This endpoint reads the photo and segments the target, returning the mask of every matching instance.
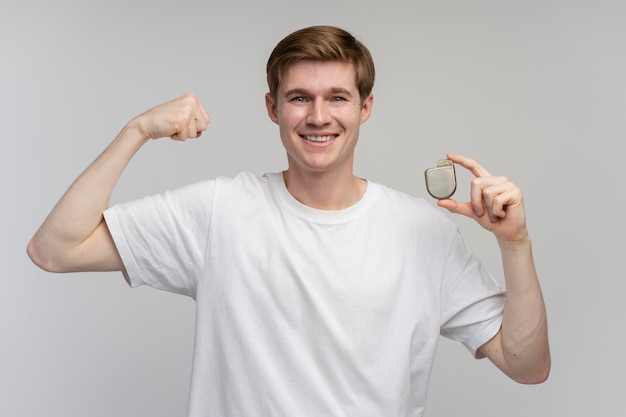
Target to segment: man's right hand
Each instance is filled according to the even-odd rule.
[[[169,137],[174,140],[184,141],[190,138],[198,138],[204,130],[206,130],[211,119],[196,95],[192,94],[186,94],[178,98],[154,107],[133,119],[128,125],[128,127],[137,129],[144,139],[155,139]]]

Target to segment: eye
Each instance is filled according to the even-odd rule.
[[[305,97],[301,96],[296,96],[292,98],[291,101],[296,102],[301,102],[299,103],[305,102],[307,101]]]
[[[335,96],[331,98],[331,101],[334,102],[340,102],[345,101],[347,100],[343,97],[339,96]]]

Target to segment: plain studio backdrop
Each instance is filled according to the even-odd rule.
[[[435,1],[293,0],[199,1],[3,0],[0,9],[0,124],[3,136],[0,154],[1,215],[0,344],[0,415],[10,417],[185,416],[191,361],[195,307],[191,299],[146,288],[128,289],[120,273],[50,274],[37,269],[26,256],[25,245],[62,193],[132,117],[155,105],[188,92],[196,92],[214,120],[201,139],[182,143],[162,140],[147,144],[130,164],[113,195],[113,204],[218,175],[233,175],[244,169],[260,174],[286,168],[276,126],[267,117],[264,105],[266,60],[275,44],[293,30],[320,23],[344,27],[369,46],[378,68],[373,116],[363,127],[357,153],[356,174],[432,201],[424,188],[423,171],[451,151],[475,158],[495,174],[506,175],[523,188],[536,259],[548,307],[553,365],[551,377],[543,385],[523,386],[510,381],[486,360],[475,361],[461,345],[442,339],[433,371],[427,412],[428,416],[625,416],[623,396],[625,368],[623,349],[624,239],[624,174],[621,155],[626,130],[626,3],[619,1],[490,1],[452,0]],[[495,239],[474,223],[453,215],[469,244],[497,276],[502,274]],[[470,176],[459,169],[458,199],[467,199]]]

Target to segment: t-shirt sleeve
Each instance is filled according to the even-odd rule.
[[[441,335],[460,342],[476,357],[478,348],[495,336],[501,326],[505,294],[499,284],[476,257],[472,254],[470,249],[457,232],[445,268],[441,310],[442,316]]]
[[[125,267],[125,274],[132,287],[147,285],[151,287],[194,297],[198,280],[204,268],[209,231],[215,182],[212,180],[200,182],[160,194],[113,206],[104,212],[104,217]]]

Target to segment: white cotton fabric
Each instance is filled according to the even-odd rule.
[[[106,221],[120,253],[132,286],[145,285],[194,297],[197,305],[196,334],[189,405],[189,417],[356,417],[414,417],[423,415],[428,383],[439,335],[461,341],[474,356],[477,349],[499,331],[505,294],[463,243],[454,224],[439,210],[427,202],[370,182],[361,201],[345,210],[321,211],[302,205],[287,192],[281,173],[270,173],[261,177],[245,172],[233,178],[218,178],[113,207],[105,213]]]

